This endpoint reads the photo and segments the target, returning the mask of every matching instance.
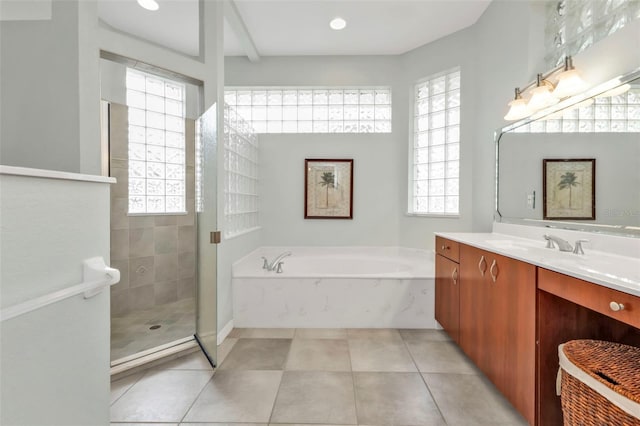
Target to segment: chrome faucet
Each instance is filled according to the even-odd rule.
[[[268,271],[272,271],[277,270],[276,272],[281,273],[282,271],[282,263],[283,265],[282,259],[288,256],[292,256],[292,253],[288,251],[282,253],[275,258],[272,262],[268,262],[268,260],[264,257],[262,257],[263,261],[263,265],[262,268]]]
[[[556,236],[550,235],[545,234],[544,237],[547,242],[546,248],[555,248],[554,241],[558,246],[559,250],[563,252],[569,252],[573,251],[573,248],[569,242],[560,238]]]

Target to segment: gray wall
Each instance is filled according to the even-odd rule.
[[[324,86],[328,85],[361,86],[385,85],[393,87],[393,132],[388,134],[260,134],[259,152],[260,160],[260,220],[262,228],[262,245],[398,245],[398,219],[403,211],[399,201],[405,191],[403,168],[407,160],[399,149],[406,141],[406,103],[408,98],[399,80],[400,66],[396,56],[364,56],[360,57],[282,57],[264,58],[258,63],[251,63],[243,58],[226,58],[225,85],[261,85],[272,86],[295,85]],[[354,158],[354,191],[353,220],[304,219],[304,158]]]
[[[638,166],[640,162],[640,136],[636,133],[596,133],[550,134],[513,133],[503,135],[500,142],[500,210],[503,217],[543,219],[542,162],[543,158],[596,158],[596,195],[596,223],[614,225],[625,225],[640,226],[640,172]],[[536,201],[535,210],[527,207],[527,194],[536,191]]]
[[[96,47],[97,16],[95,2],[54,1],[52,5],[52,19],[39,21],[0,21],[0,70],[1,78],[0,119],[0,163],[6,165],[100,174],[99,144],[98,53]]]

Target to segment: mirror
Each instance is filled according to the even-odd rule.
[[[640,238],[640,69],[591,90],[583,95],[575,96],[529,118],[509,125],[496,132],[496,221],[588,231],[623,234]]]

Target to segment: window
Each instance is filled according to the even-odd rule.
[[[546,57],[547,63],[551,66],[559,65],[564,59],[565,55],[574,55],[625,26],[631,20],[640,18],[640,0],[554,0],[546,3],[546,20],[545,31]]]
[[[391,133],[391,90],[387,87],[359,88],[342,88],[336,87],[314,88],[271,87],[269,88],[236,88],[225,91],[225,102],[236,109],[237,113],[259,133]]]
[[[412,170],[409,201],[409,214],[459,215],[459,162],[460,140],[460,68],[455,69],[429,77],[415,85],[414,121],[413,140],[411,148],[411,165]]]
[[[557,116],[553,115],[543,120],[538,120],[516,128],[513,132],[526,133],[574,133],[579,132],[583,133],[600,132],[626,132],[633,133],[640,132],[640,86],[631,84],[627,92],[607,96],[607,93],[597,97],[592,103],[582,105],[572,109],[560,112]]]
[[[181,213],[185,212],[185,109],[184,104],[185,88],[182,84],[127,68],[126,84],[127,92],[126,100],[128,108],[128,167],[129,175],[128,210],[130,214],[146,214]]]
[[[225,173],[224,190],[225,194],[224,209],[225,220],[224,235],[228,238],[248,232],[258,227],[258,138],[249,125],[229,106],[225,105],[224,115],[225,125],[224,146],[225,150],[224,167]]]

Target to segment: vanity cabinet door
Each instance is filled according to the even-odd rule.
[[[459,264],[439,254],[436,255],[435,264],[436,271],[435,278],[435,317],[438,322],[455,342],[459,342]]]
[[[465,352],[530,423],[534,424],[535,402],[535,324],[536,268],[532,265],[465,245],[460,245],[460,345]]]

